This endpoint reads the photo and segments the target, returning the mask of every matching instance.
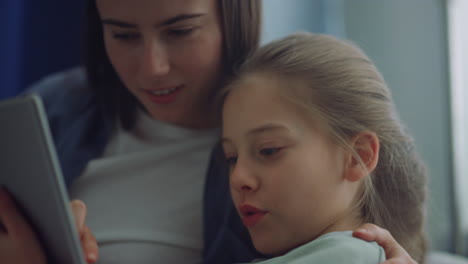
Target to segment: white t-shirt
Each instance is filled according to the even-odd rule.
[[[129,132],[119,128],[111,139],[102,157],[89,163],[83,175],[77,179],[71,187],[70,194],[71,199],[81,199],[87,204],[88,214],[86,222],[93,232],[99,244],[99,263],[107,264],[130,263],[200,263],[202,259],[202,200],[205,177],[211,152],[217,138],[217,131],[199,131],[176,127],[153,119],[141,111],[135,128]]]

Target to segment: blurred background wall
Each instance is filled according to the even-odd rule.
[[[454,215],[452,197],[451,141],[450,104],[449,106],[450,91],[449,87],[446,10],[444,1],[436,0],[399,0],[385,1],[363,0],[345,1],[345,22],[347,36],[358,43],[376,63],[392,90],[395,102],[403,120],[415,138],[417,146],[428,166],[430,178],[429,215],[427,229],[431,236],[432,248],[444,250],[454,250],[453,237]]]

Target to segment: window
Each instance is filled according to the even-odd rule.
[[[457,229],[456,247],[457,253],[467,255],[467,248],[464,243],[468,237],[468,196],[468,26],[468,1],[464,0],[448,0],[447,3],[449,34],[450,75],[451,85],[451,100],[453,148],[455,201],[457,210]]]

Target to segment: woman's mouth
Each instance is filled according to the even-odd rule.
[[[145,90],[146,93],[151,101],[157,104],[169,104],[173,102],[177,99],[178,95],[182,89],[184,85],[181,85],[177,86],[172,86],[160,88],[149,90]]]
[[[250,227],[255,226],[258,222],[262,220],[264,216],[268,213],[268,211],[262,210],[248,204],[244,204],[240,206],[239,207],[239,212],[241,216],[243,224],[248,227]]]
[[[149,91],[151,93],[157,96],[162,96],[170,94],[177,90],[177,87],[171,87],[173,88],[164,89]]]

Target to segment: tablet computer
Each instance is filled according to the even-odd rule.
[[[14,197],[21,211],[31,223],[43,245],[50,263],[84,264],[85,262],[70,206],[61,171],[42,102],[39,96],[32,94],[11,99],[0,101],[0,186],[4,186]]]

